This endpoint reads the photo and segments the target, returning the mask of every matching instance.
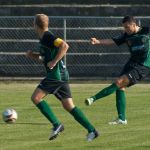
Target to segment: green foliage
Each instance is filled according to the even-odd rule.
[[[2,121],[2,117],[0,117],[0,150],[67,150],[91,150],[95,149],[100,150],[146,150],[150,149],[150,91],[150,84],[140,84],[127,89],[126,93],[127,101],[127,113],[128,125],[124,126],[125,125],[111,126],[107,123],[112,119],[116,117],[115,98],[115,94],[102,99],[98,101],[89,107],[84,105],[84,99],[94,94],[101,89],[107,86],[106,84],[71,84],[72,91],[75,104],[80,107],[87,116],[92,123],[96,126],[97,130],[101,132],[101,136],[93,141],[88,143],[85,139],[87,133],[85,129],[81,127],[78,123],[76,123],[72,116],[63,109],[59,101],[53,96],[48,96],[46,99],[48,103],[52,106],[53,110],[65,126],[65,131],[54,141],[49,141],[48,138],[50,131],[51,125],[41,114],[38,110],[32,103],[30,99],[31,95],[33,91],[36,86],[36,83],[17,83],[13,82],[8,84],[0,83],[0,113],[7,108],[14,108],[18,113],[18,121],[14,124],[7,124]]]

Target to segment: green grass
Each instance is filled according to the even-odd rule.
[[[51,126],[48,121],[44,118],[30,100],[30,97],[34,89],[38,85],[35,83],[20,83],[12,82],[8,83],[0,83],[0,113],[7,108],[14,108],[18,113],[18,121],[14,124],[7,124],[2,121],[2,117],[0,117],[0,150],[94,150],[149,150],[150,148],[150,84],[140,84],[127,89],[126,93],[127,101],[127,113],[128,125],[124,126],[119,125],[117,126],[111,126],[107,123],[113,118],[117,116],[116,112],[115,103],[115,94],[114,94],[96,102],[92,106],[88,107],[84,105],[84,99],[89,96],[95,93],[101,89],[107,86],[107,84],[71,84],[72,92],[74,99],[74,103],[82,109],[89,119],[101,133],[100,137],[91,142],[88,142],[84,139],[87,133],[85,129],[75,122],[71,115],[64,110],[63,109],[58,100],[56,100],[54,96],[48,96],[46,99],[48,103],[52,106],[53,110],[65,126],[65,130],[57,139],[53,141],[49,141],[48,138]]]

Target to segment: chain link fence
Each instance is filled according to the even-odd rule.
[[[128,59],[129,55],[126,45],[119,47],[115,46],[93,45],[90,44],[89,41],[91,37],[104,38],[111,38],[120,35],[122,31],[121,25],[121,21],[122,17],[50,17],[50,30],[57,36],[67,41],[70,47],[66,56],[66,61],[69,72],[71,78],[86,79],[105,79],[117,77],[119,75],[122,68]],[[46,74],[45,69],[43,65],[35,61],[29,59],[25,57],[25,52],[28,50],[36,50],[38,44],[38,40],[36,35],[33,29],[33,17],[8,17],[0,17],[0,77],[31,77],[29,78],[37,77],[42,77]],[[137,17],[137,19],[140,19],[142,26],[149,26],[150,22],[150,17]]]

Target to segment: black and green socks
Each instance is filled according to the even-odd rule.
[[[95,129],[92,124],[91,124],[83,113],[79,108],[75,107],[70,111],[72,112],[70,112],[75,119],[77,121],[84,127],[88,130],[89,133],[95,131]]]
[[[90,98],[93,98],[94,100],[95,101],[99,99],[109,95],[113,93],[118,89],[119,89],[115,83],[113,83],[113,84],[105,88],[99,92],[95,95]]]
[[[124,121],[125,121],[126,117],[125,115],[126,103],[125,92],[122,90],[118,89],[116,92],[116,105],[118,114],[118,118]]]
[[[40,110],[43,115],[52,123],[54,127],[56,127],[61,124],[60,122],[54,114],[53,112],[47,103],[43,100],[41,102],[36,105]]]

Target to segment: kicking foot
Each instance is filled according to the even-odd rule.
[[[91,98],[86,98],[85,100],[85,104],[89,106],[90,105],[94,102],[94,100],[91,96]]]

